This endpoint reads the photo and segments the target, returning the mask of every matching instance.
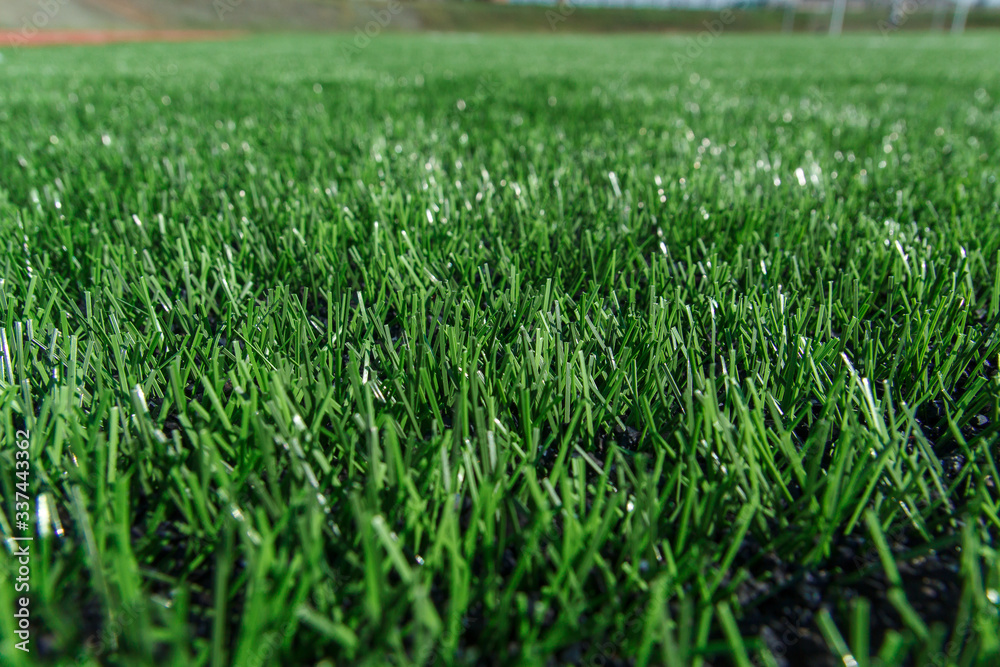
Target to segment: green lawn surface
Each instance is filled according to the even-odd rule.
[[[987,666],[1000,664],[1000,473],[1000,331],[1000,36],[719,37],[699,46],[688,37],[379,36],[360,49],[349,36],[270,36],[228,42],[4,50],[0,70],[0,532],[0,661],[5,665],[708,665]],[[19,607],[30,609],[30,653],[16,649]],[[22,545],[30,544],[30,592],[16,590]]]

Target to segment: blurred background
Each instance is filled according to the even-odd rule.
[[[59,41],[111,41],[160,30],[162,38],[182,38],[183,34],[169,31],[205,30],[274,31],[299,30],[357,32],[377,26],[379,31],[564,32],[711,32],[724,23],[726,30],[766,32],[806,32],[838,34],[843,31],[919,31],[962,32],[967,29],[1000,28],[1000,0],[757,0],[491,0],[279,0],[0,0],[0,46]],[[74,35],[56,34],[72,30]]]

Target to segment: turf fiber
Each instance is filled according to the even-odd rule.
[[[4,542],[0,607],[3,665],[624,665],[938,667],[1000,664],[1000,476],[997,471],[1000,341],[1000,36],[721,37],[700,45],[691,37],[574,37],[515,37],[379,35],[361,50],[350,37],[278,36],[214,43],[5,50],[0,65],[0,535],[34,535],[30,568],[31,653],[15,649],[15,541]],[[14,517],[18,489],[30,497],[27,529]]]

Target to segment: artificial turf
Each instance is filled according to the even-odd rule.
[[[1000,664],[998,412],[1000,348],[1000,37],[859,36],[837,39],[724,36],[697,50],[686,37],[581,37],[378,36],[361,50],[348,37],[260,37],[229,43],[6,50],[0,63],[0,479],[2,536],[34,536],[30,569],[31,653],[15,649],[15,543],[5,541],[0,606],[3,665],[731,665],[964,666]],[[15,497],[26,479],[29,527],[17,528]]]

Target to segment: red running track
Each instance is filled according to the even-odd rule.
[[[94,45],[125,42],[173,42],[226,39],[231,39],[244,34],[238,31],[204,30],[37,30],[32,35],[16,30],[0,30],[0,48],[11,46],[83,45]]]

